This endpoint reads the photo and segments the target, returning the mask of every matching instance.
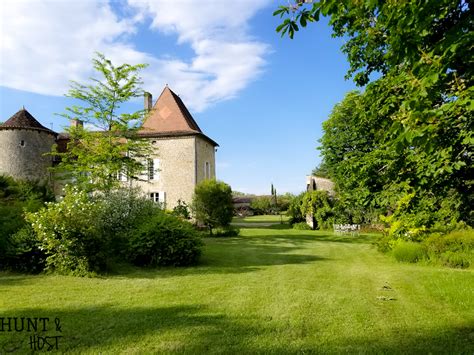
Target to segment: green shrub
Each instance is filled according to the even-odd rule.
[[[309,215],[313,215],[316,223],[315,228],[318,229],[330,229],[334,221],[334,214],[332,208],[332,202],[327,191],[309,191],[304,194],[302,198],[301,209],[301,214],[304,216]]]
[[[14,234],[9,239],[9,243],[4,260],[5,266],[12,270],[31,273],[39,273],[45,268],[46,254],[40,247],[39,242],[32,228],[27,225]]]
[[[93,201],[100,205],[100,209],[97,209],[97,214],[95,222],[97,225],[98,231],[110,249],[109,254],[115,257],[126,258],[129,234],[138,227],[142,220],[153,215],[158,210],[160,210],[161,205],[154,202],[145,197],[140,189],[134,189],[124,188],[111,191],[106,194],[95,195]]]
[[[456,230],[444,235],[440,233],[432,233],[423,243],[427,251],[430,261],[435,262],[441,262],[441,264],[452,267],[457,267],[466,268],[473,264],[474,260],[474,229],[464,229],[462,230]]]
[[[189,208],[187,204],[179,199],[178,202],[177,206],[174,207],[172,211],[172,214],[175,216],[180,217],[186,220],[189,220],[191,217]]]
[[[473,257],[472,253],[455,252],[451,251],[447,251],[443,253],[439,257],[445,267],[446,266],[456,268],[467,268],[471,265],[473,258]]]
[[[214,233],[214,236],[219,237],[235,237],[239,235],[240,233],[240,229],[237,227],[229,225],[230,226],[225,227],[217,228]]]
[[[179,218],[162,212],[157,212],[151,217],[144,220],[130,236],[128,250],[129,260],[136,265],[141,266],[182,266],[195,264],[200,258],[202,242],[199,234],[190,223]]]
[[[267,196],[258,196],[254,198],[253,198],[251,202],[250,206],[254,214],[257,215],[273,214],[276,209],[276,208],[273,197]]]
[[[311,227],[305,222],[299,222],[292,225],[293,229],[300,230],[311,230]]]
[[[197,222],[207,227],[212,236],[212,229],[216,227],[225,227],[229,225],[232,219],[234,210],[232,198],[232,192],[231,187],[223,182],[212,179],[201,181],[195,188],[192,205],[194,216]]]
[[[97,218],[100,214],[100,205],[90,199],[87,193],[71,188],[67,188],[66,195],[63,200],[57,203],[49,203],[37,213],[28,213],[27,218],[37,236],[41,248],[47,253],[46,264],[46,270],[61,273],[82,276],[90,275],[105,268],[108,247],[107,240],[103,238],[98,227]]]
[[[301,209],[302,201],[304,194],[305,193],[302,193],[296,196],[295,196],[290,200],[287,211],[287,215],[289,216],[289,224],[293,224],[305,221],[305,217],[302,213]]]
[[[407,242],[402,240],[398,240],[394,245],[392,249],[392,252],[396,260],[402,262],[407,262],[414,263],[424,258],[425,252],[423,247],[420,243],[412,242]]]
[[[18,244],[18,240],[14,240],[14,235],[27,225],[24,216],[24,212],[33,212],[38,210],[43,206],[45,201],[50,201],[54,198],[47,186],[33,182],[20,180],[16,180],[10,177],[0,175],[0,268],[7,268],[22,271],[29,271],[36,272],[36,268],[23,264],[28,261],[19,257],[24,251],[22,248],[23,243]],[[14,249],[17,244],[19,246],[19,250]],[[16,266],[16,262],[21,263]]]

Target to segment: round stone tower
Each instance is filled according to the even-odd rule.
[[[0,126],[0,174],[8,175],[18,179],[37,180],[42,182],[49,181],[51,173],[47,169],[52,166],[52,156],[44,154],[50,152],[53,144],[55,143],[57,134],[41,125],[28,111],[23,108]]]

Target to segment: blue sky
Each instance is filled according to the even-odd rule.
[[[59,132],[67,123],[57,115],[72,102],[62,95],[67,92],[69,79],[85,82],[92,75],[90,61],[95,51],[100,51],[117,63],[148,63],[149,67],[143,72],[144,89],[151,92],[156,100],[166,83],[183,99],[203,131],[220,145],[216,156],[217,178],[231,184],[232,189],[248,193],[269,194],[272,182],[279,193],[304,191],[305,177],[318,163],[317,140],[322,136],[322,123],[346,92],[355,88],[354,83],[343,79],[349,65],[340,50],[343,40],[332,38],[326,19],[299,32],[293,41],[274,32],[281,19],[271,16],[279,2],[267,0],[131,0],[114,1],[72,0],[3,0],[0,4],[0,120],[6,120],[24,105],[42,124]],[[141,100],[126,106],[131,110],[138,109],[142,104]]]

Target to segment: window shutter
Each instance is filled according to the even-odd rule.
[[[147,161],[146,159],[141,161],[142,168],[138,179],[148,181],[148,159]]]
[[[154,177],[155,180],[159,180],[160,178],[160,170],[161,172],[160,165],[160,159],[156,158],[158,159],[153,159]]]

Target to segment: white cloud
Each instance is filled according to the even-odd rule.
[[[179,43],[189,43],[195,54],[190,60],[175,59],[161,60],[158,64],[159,77],[164,79],[174,89],[179,93],[190,107],[197,111],[201,111],[211,104],[234,97],[261,73],[265,63],[264,56],[268,51],[268,46],[249,37],[248,33],[248,21],[261,9],[271,2],[267,0],[242,0],[238,1],[194,0],[180,0],[176,1],[160,0],[128,0],[129,4],[138,9],[144,17],[152,17],[151,27],[166,34],[177,34]]]
[[[137,52],[130,44],[122,40],[123,36],[133,33],[135,29],[133,22],[126,19],[120,19],[115,15],[107,2],[101,1],[69,1],[53,0],[39,1],[17,0],[2,0],[0,4],[1,9],[0,22],[1,39],[0,46],[1,55],[0,70],[0,78],[2,85],[12,88],[49,95],[63,95],[69,89],[69,80],[86,80],[91,74],[91,59],[96,51],[102,52],[115,61],[132,63],[150,61],[151,57],[144,53]]]
[[[129,0],[130,7],[119,17],[106,0],[77,0],[73,1],[55,0],[1,0],[0,8],[0,84],[12,88],[49,95],[63,95],[69,89],[69,80],[86,81],[92,74],[90,61],[96,51],[101,52],[116,63],[149,63],[149,67],[144,73],[146,89],[158,94],[164,84],[168,83],[183,99],[191,109],[199,111],[216,102],[234,97],[260,74],[265,64],[264,56],[268,49],[267,45],[248,37],[247,23],[256,12],[270,2],[269,0],[242,0],[238,1],[184,0]],[[167,58],[165,52],[160,59],[136,49],[131,41],[131,35],[137,34],[138,22],[152,18],[152,29],[177,35],[179,43],[187,43],[196,54],[191,58]]]

